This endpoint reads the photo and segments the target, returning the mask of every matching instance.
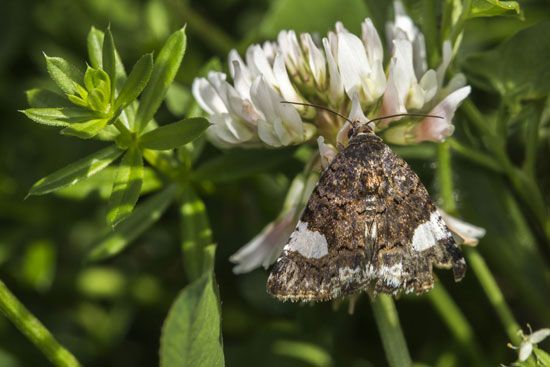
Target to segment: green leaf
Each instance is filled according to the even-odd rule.
[[[104,33],[92,26],[88,34],[87,41],[87,46],[90,63],[93,68],[102,68],[103,63],[102,61],[104,37]]]
[[[191,281],[197,279],[205,271],[204,266],[204,251],[207,246],[212,244],[212,231],[208,219],[205,206],[203,202],[190,185],[184,188],[181,199],[180,207],[182,246],[184,269],[188,277]]]
[[[76,92],[75,84],[82,84],[84,73],[64,59],[59,57],[50,57],[45,54],[47,69],[51,78],[62,91],[67,94],[75,94]]]
[[[155,61],[151,77],[149,82],[143,93],[136,116],[136,125],[141,132],[153,117],[163,100],[180,66],[186,47],[186,42],[185,27],[171,34],[164,45]]]
[[[112,87],[110,91],[111,91],[110,100],[113,101],[114,97],[116,82],[116,49],[113,37],[109,27],[108,27],[105,33],[104,38],[104,42],[102,52],[102,57],[103,65],[102,69],[106,72],[110,79]]]
[[[63,96],[59,94],[49,90],[45,89],[34,88],[26,91],[26,95],[27,101],[32,108],[51,108],[68,107],[72,107],[72,104]]]
[[[106,127],[111,118],[103,118],[95,119],[80,123],[73,123],[68,126],[60,131],[64,135],[75,136],[82,139],[89,139],[95,136],[102,130]]]
[[[232,149],[224,154],[204,163],[195,170],[192,177],[195,180],[207,180],[215,182],[222,182],[234,180],[250,175],[267,171],[285,160],[291,157],[294,151],[293,149],[270,150],[236,149]]]
[[[108,233],[98,241],[88,256],[88,260],[92,261],[96,261],[110,257],[119,253],[129,245],[133,241],[153,225],[160,218],[176,195],[177,189],[177,185],[170,185],[155,195],[150,197],[141,204],[137,206],[135,210],[115,227],[113,231]]]
[[[100,172],[73,185],[59,189],[56,193],[58,196],[69,199],[77,200],[81,200],[95,193],[102,199],[108,199],[112,191],[113,183],[116,173],[116,167],[107,167]],[[153,169],[144,166],[144,175],[141,193],[143,195],[152,192],[158,191],[162,186],[162,182]]]
[[[170,124],[159,127],[156,129],[142,135],[140,139],[141,144],[144,148],[156,150],[162,150],[175,149],[196,139],[203,133],[209,125],[209,122],[204,118],[197,117],[186,119]]]
[[[89,120],[96,119],[97,115],[93,112],[86,109],[75,107],[69,107],[65,108],[32,108],[21,111],[23,113],[29,118],[36,122],[51,126],[68,126],[73,123],[77,123]]]
[[[550,57],[550,42],[546,42],[550,37],[550,21],[544,21],[519,32],[493,50],[474,54],[466,59],[464,66],[470,80],[481,87],[491,85],[494,89],[507,98],[525,99],[540,98],[550,93],[550,70],[547,65]]]
[[[469,18],[497,16],[498,15],[514,13],[518,15],[520,14],[520,4],[516,1],[487,0],[473,0],[472,3],[469,14]]]
[[[130,148],[123,157],[118,168],[108,208],[107,219],[108,224],[114,226],[126,217],[131,213],[140,195],[143,179],[143,164],[141,152],[135,148]]]
[[[225,365],[221,337],[221,318],[217,287],[212,272],[208,271],[184,289],[173,304],[163,326],[161,338],[160,355],[160,367],[221,367]],[[215,246],[209,246],[205,251],[205,255],[210,263],[213,263]]]
[[[121,155],[122,151],[114,145],[112,145],[71,164],[43,178],[35,183],[29,191],[29,195],[41,195],[55,191],[74,184],[97,173],[106,167]]]
[[[114,108],[116,110],[120,108],[124,108],[136,99],[146,86],[151,74],[153,66],[153,59],[152,54],[146,54],[139,59],[134,66],[117,97]]]

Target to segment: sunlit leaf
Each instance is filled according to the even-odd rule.
[[[111,167],[106,168],[94,175],[78,182],[73,185],[59,189],[55,194],[68,199],[81,200],[95,193],[102,199],[108,199],[111,193],[114,179],[116,174],[116,167]],[[144,175],[142,189],[141,191],[142,195],[156,191],[162,187],[162,182],[153,169],[144,166]]]
[[[77,107],[64,107],[60,108],[32,108],[21,111],[29,118],[36,122],[51,126],[68,126],[72,123],[77,123],[97,119],[97,116],[95,112],[85,109]]]
[[[109,203],[107,218],[108,225],[114,226],[126,217],[131,213],[139,197],[143,181],[143,164],[141,152],[138,149],[130,148],[123,157],[118,168]]]
[[[113,37],[109,27],[107,29],[104,36],[104,41],[102,51],[102,58],[103,64],[102,69],[106,72],[110,79],[112,86],[111,91],[110,101],[114,99],[115,86],[116,80],[116,49]]]
[[[75,94],[76,90],[74,83],[81,84],[83,80],[83,72],[62,58],[58,57],[50,57],[45,54],[47,69],[49,74],[52,79],[62,91],[68,94]]]
[[[50,108],[69,107],[73,107],[71,103],[63,96],[55,92],[45,89],[34,88],[26,91],[27,101],[32,108]]]
[[[153,117],[163,100],[180,66],[186,47],[186,42],[185,27],[170,35],[157,57],[154,64],[153,71],[148,84],[143,93],[136,116],[136,124],[141,132]]]
[[[137,61],[130,73],[117,97],[114,107],[116,111],[119,108],[124,108],[136,99],[146,86],[151,74],[153,66],[153,59],[152,54],[146,54]]]
[[[76,184],[80,181],[97,173],[106,167],[121,155],[122,151],[114,145],[112,145],[88,156],[61,169],[49,175],[35,183],[29,191],[29,195],[41,195],[52,192],[64,187]]]
[[[217,287],[211,271],[206,271],[203,275],[185,288],[180,294],[172,306],[163,326],[161,338],[160,355],[160,367],[221,367],[225,365],[221,337],[221,318]],[[205,255],[210,263],[213,263],[215,246],[210,246],[205,249]]]
[[[194,180],[207,180],[215,182],[220,182],[234,180],[257,173],[264,172],[270,169],[285,160],[291,157],[293,153],[293,149],[277,150],[253,150],[249,149],[245,150],[233,149],[224,154],[205,162],[194,171],[192,176]]]
[[[138,205],[134,211],[122,221],[110,232],[100,239],[88,256],[88,260],[95,261],[107,258],[118,254],[140,235],[151,227],[162,215],[177,193],[177,185],[171,185]]]
[[[73,123],[71,124],[61,131],[62,134],[67,135],[74,136],[78,137],[82,139],[88,139],[93,137],[97,135],[102,129],[106,127],[110,119],[111,118],[99,118],[80,123]]]
[[[170,124],[162,126],[143,135],[140,139],[141,143],[144,148],[158,150],[165,150],[177,148],[194,140],[201,135],[209,125],[208,121],[203,118],[189,118]]]
[[[102,68],[103,63],[102,59],[103,51],[104,33],[92,26],[88,34],[87,39],[87,47],[90,63],[93,68]]]
[[[500,15],[505,14],[520,14],[520,4],[516,1],[487,0],[473,0],[471,8],[470,7],[469,17],[473,18],[476,17],[483,17]]]
[[[204,203],[191,186],[186,186],[183,191],[179,210],[181,219],[182,248],[184,264],[184,269],[189,280],[196,280],[204,271],[204,250],[207,246],[212,244],[212,231],[208,219]]]

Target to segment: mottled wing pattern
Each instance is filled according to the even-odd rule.
[[[418,177],[402,159],[397,156],[373,133],[362,133],[352,138],[348,147],[341,151],[322,175],[308,202],[300,220],[272,271],[268,280],[268,292],[281,300],[308,301],[318,301],[331,299],[365,290],[395,294],[401,291],[422,293],[433,286],[432,266],[453,268],[455,280],[461,280],[465,271],[465,262],[458,247]]]

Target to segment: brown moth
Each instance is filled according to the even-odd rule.
[[[422,293],[432,288],[434,283],[432,267],[452,268],[455,281],[461,280],[465,274],[466,266],[462,253],[419,178],[403,159],[399,157],[365,124],[354,123],[355,127],[350,130],[349,145],[340,151],[322,174],[295,229],[271,271],[267,284],[268,293],[281,300],[302,301],[324,301],[361,292],[397,294],[403,292]]]

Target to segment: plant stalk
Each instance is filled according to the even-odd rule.
[[[371,298],[371,303],[375,319],[382,341],[388,363],[390,367],[408,367],[412,366],[412,362],[400,324],[396,308],[393,300],[390,295],[381,294]]]
[[[40,350],[54,366],[61,367],[80,367],[81,365],[73,354],[63,347],[37,318],[27,310],[25,306],[15,297],[0,279],[0,309],[5,316]]]

